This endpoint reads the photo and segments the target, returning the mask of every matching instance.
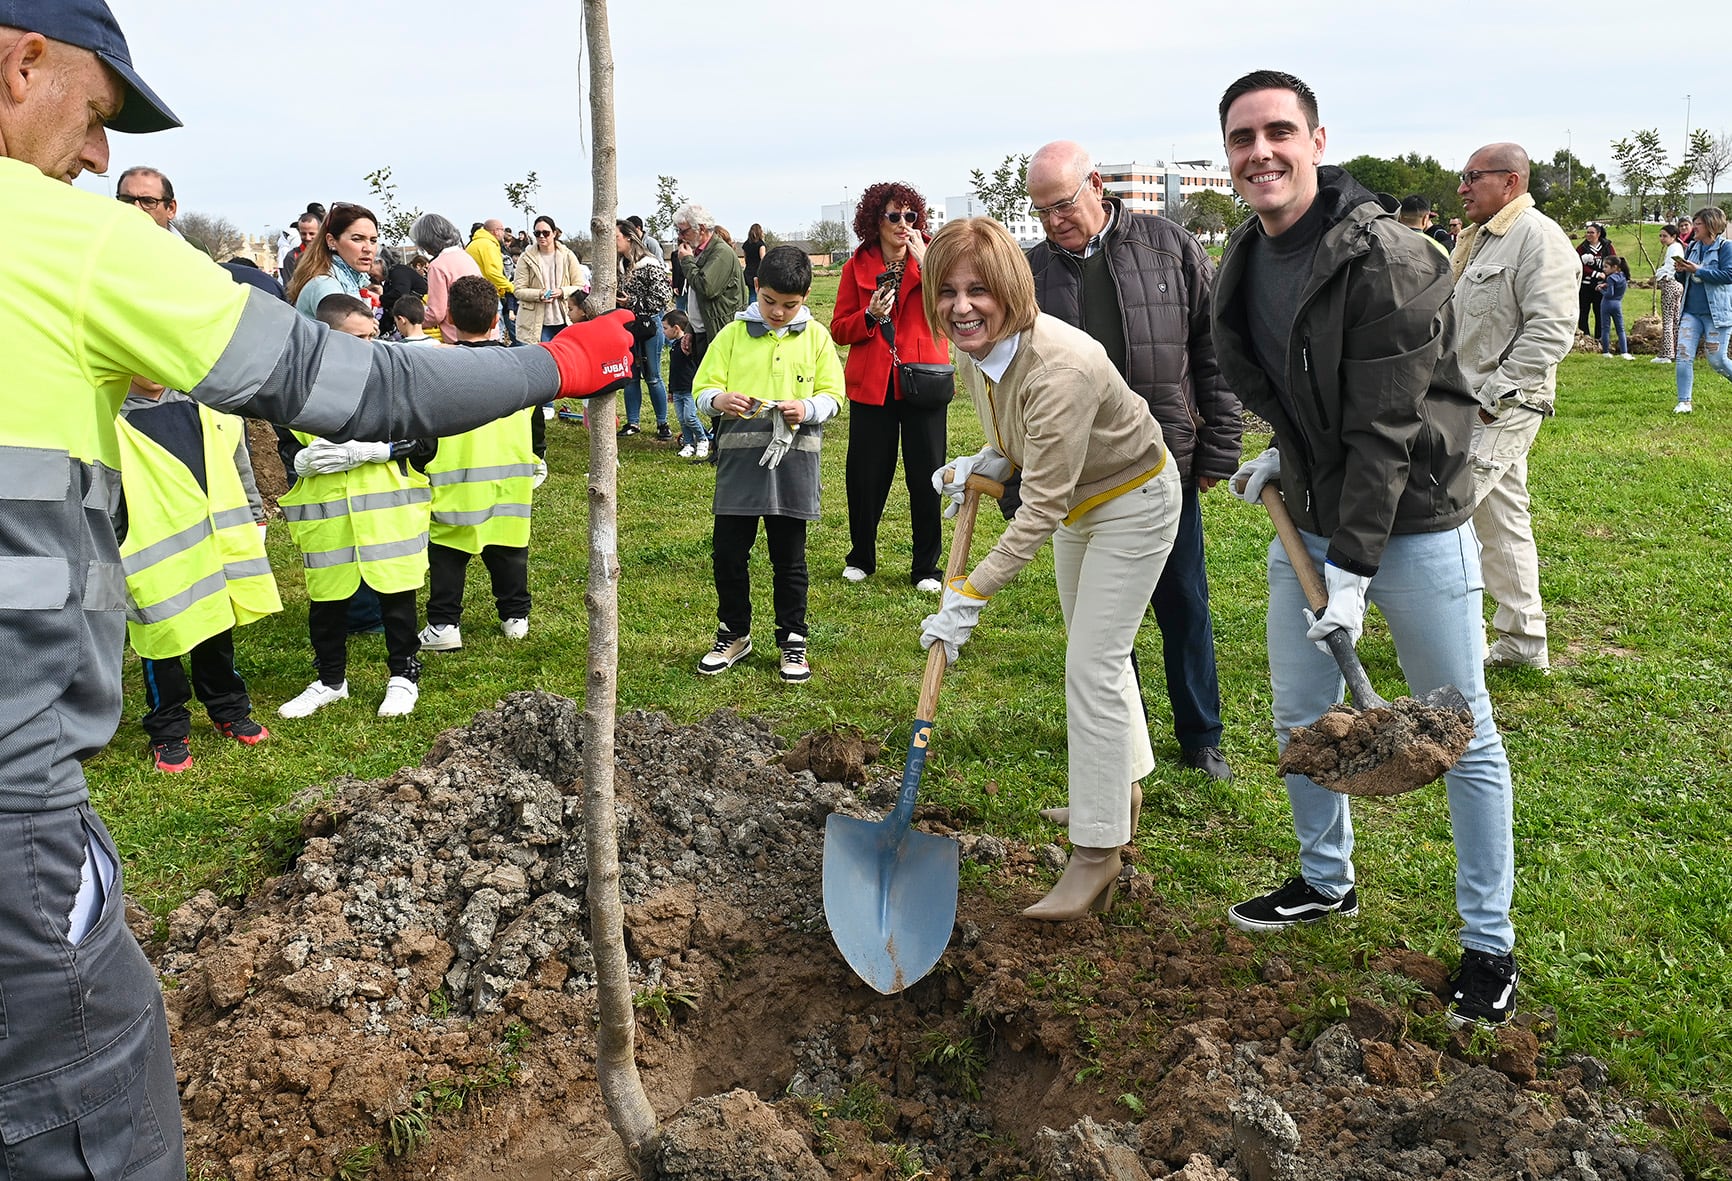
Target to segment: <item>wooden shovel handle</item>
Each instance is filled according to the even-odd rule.
[[[1328,591],[1287,509],[1279,489],[1272,481],[1261,488],[1260,498],[1273,522],[1312,611],[1320,615],[1328,608]]]
[[[956,516],[954,532],[944,580],[947,588],[952,579],[967,573],[978,504],[983,494],[1000,500],[1006,491],[1002,484],[976,475],[970,475],[965,482],[964,500]],[[944,648],[942,642],[931,645],[921,689],[916,718],[929,722],[934,720],[935,707],[946,667]]]

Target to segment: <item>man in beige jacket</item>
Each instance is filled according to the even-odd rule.
[[[1492,622],[1496,637],[1484,659],[1488,667],[1550,668],[1527,480],[1527,455],[1545,418],[1554,412],[1557,364],[1573,344],[1580,262],[1562,228],[1536,208],[1529,192],[1529,157],[1518,144],[1498,143],[1482,147],[1471,156],[1458,188],[1470,225],[1460,236],[1451,258],[1459,361],[1481,402],[1472,455],[1475,490],[1474,523],[1481,542],[1485,589],[1498,605]]]

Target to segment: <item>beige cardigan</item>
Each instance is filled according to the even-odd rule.
[[[1161,432],[1145,401],[1126,384],[1099,343],[1084,332],[1044,313],[1023,336],[1001,382],[991,389],[985,374],[967,357],[959,354],[959,368],[989,443],[1012,461],[1021,473],[1021,506],[997,544],[967,578],[972,590],[990,596],[1016,576],[1059,527],[1106,500],[1146,482],[1160,471],[1168,458]]]
[[[518,299],[517,330],[520,339],[528,343],[538,342],[548,304],[539,301],[541,292],[549,287],[543,272],[542,260],[538,251],[533,246],[518,257],[515,275],[515,293]],[[579,262],[571,250],[562,243],[556,246],[556,256],[564,260],[560,265],[565,278],[573,281],[561,286],[561,299],[584,289],[575,282],[583,273]]]

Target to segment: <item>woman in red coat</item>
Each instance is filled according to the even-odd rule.
[[[845,474],[851,545],[842,576],[852,582],[862,581],[876,570],[878,528],[896,472],[899,441],[912,518],[911,582],[922,592],[941,592],[941,500],[931,484],[931,474],[945,463],[947,408],[917,410],[903,401],[891,360],[892,342],[900,362],[948,362],[947,344],[935,340],[924,315],[920,265],[926,246],[926,205],[919,191],[896,181],[869,186],[857,206],[853,226],[861,244],[844,265],[830,331],[836,343],[851,346],[844,371],[850,418]]]

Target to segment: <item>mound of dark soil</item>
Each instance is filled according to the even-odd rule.
[[[622,876],[645,1086],[666,1130],[661,1168],[671,1178],[970,1177],[1268,1179],[1544,1178],[1655,1181],[1680,1175],[1668,1156],[1628,1145],[1612,1129],[1637,1114],[1605,1090],[1605,1068],[1590,1058],[1544,1067],[1544,1020],[1475,1040],[1449,1033],[1440,1016],[1441,963],[1397,949],[1365,964],[1366,996],[1346,996],[1334,981],[1299,979],[1274,940],[1260,943],[1162,904],[1158,867],[1138,866],[1108,916],[1060,925],[1030,923],[1016,913],[1048,885],[1055,849],[1032,850],[988,835],[958,834],[981,888],[964,894],[950,951],[930,975],[897,997],[881,997],[852,976],[823,929],[822,826],[830,811],[870,814],[854,791],[781,766],[777,740],[762,723],[719,713],[697,727],[676,727],[659,715],[627,715],[616,730]],[[422,765],[375,783],[342,782],[307,812],[305,848],[289,870],[234,907],[203,894],[170,917],[165,944],[152,949],[167,981],[194,1176],[252,1181],[322,1178],[614,1178],[624,1175],[594,1079],[594,984],[585,910],[578,712],[569,700],[522,692],[438,740]],[[949,834],[971,819],[931,812],[920,827]],[[866,791],[872,808],[887,806],[896,784],[882,774]]]

